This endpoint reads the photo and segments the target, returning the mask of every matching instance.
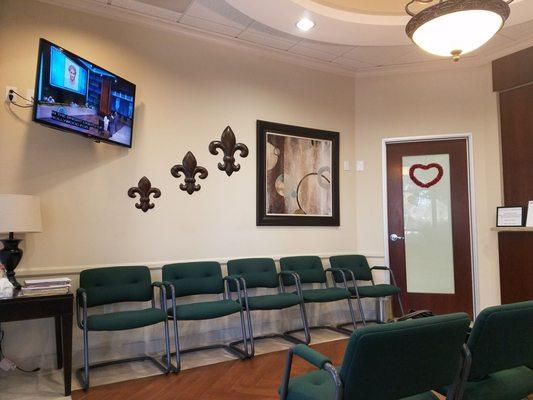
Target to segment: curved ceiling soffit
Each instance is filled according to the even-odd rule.
[[[267,26],[292,35],[307,39],[324,42],[354,46],[391,46],[412,44],[405,32],[405,26],[410,18],[406,15],[380,15],[351,11],[327,6],[312,0],[226,0],[227,3],[249,17]],[[533,19],[533,0],[513,0],[511,16],[505,26],[522,23]],[[294,24],[303,16],[312,19],[316,24],[315,28],[307,32],[301,32]]]

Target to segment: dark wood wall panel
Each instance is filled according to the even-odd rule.
[[[529,200],[533,200],[533,83],[500,94],[501,137],[503,169],[504,193],[505,205],[510,206],[518,205],[527,206]],[[530,67],[533,71],[533,59]]]
[[[493,62],[493,78],[494,90],[499,92],[500,106],[502,159],[504,194],[505,206],[526,206],[529,200],[533,200],[533,47],[524,50]],[[506,304],[533,299],[533,232],[522,231],[518,232],[499,232],[499,239],[500,280],[502,304]]]
[[[533,299],[533,232],[501,232],[499,235],[499,247],[500,269],[501,291],[502,303],[505,304],[529,300]]]
[[[496,60],[493,63],[493,83],[494,91],[500,92],[515,88],[519,86],[533,82],[533,47],[531,47]]]

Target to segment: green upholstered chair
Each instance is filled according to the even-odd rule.
[[[533,301],[519,303],[487,308],[480,313],[476,320],[468,340],[467,344],[472,356],[472,363],[469,371],[464,371],[465,379],[463,386],[463,400],[521,400],[533,393],[533,328]],[[445,388],[441,393],[447,393]]]
[[[460,371],[468,356],[464,343],[470,321],[468,315],[461,313],[386,324],[373,325],[356,330],[350,337],[341,367],[335,367],[327,357],[304,345],[297,346],[289,351],[285,372],[280,389],[280,399],[285,400],[411,400],[425,400],[438,399],[430,391],[449,384],[456,388],[460,387]],[[305,375],[289,378],[294,353],[319,369]],[[459,400],[453,391],[447,399]]]
[[[351,296],[344,271],[339,269],[331,268],[324,270],[321,259],[317,256],[295,256],[293,257],[284,257],[280,259],[280,263],[281,271],[288,271],[296,273],[300,280],[300,284],[320,284],[323,288],[315,288],[302,290],[303,298],[305,303],[318,303],[331,302],[345,300],[347,301],[352,321],[353,328],[356,329],[356,319],[351,300]],[[340,288],[334,279],[334,286],[330,288],[326,273],[337,274],[341,277],[342,283]],[[328,329],[343,333],[347,332],[331,326],[316,326],[309,329]],[[286,285],[294,285],[295,281],[291,276],[283,276],[283,283]]]
[[[166,295],[166,286],[160,282],[152,283],[149,269],[145,266],[126,266],[120,267],[97,268],[82,271],[80,275],[80,286],[76,293],[77,323],[79,328],[83,330],[83,368],[77,370],[77,376],[83,388],[88,390],[89,384],[89,372],[91,368],[102,367],[125,362],[150,360],[166,374],[171,370],[169,330],[167,318]],[[128,330],[153,325],[163,323],[166,351],[166,365],[162,365],[154,358],[147,356],[111,361],[89,365],[89,343],[88,334],[92,331],[111,331]],[[125,311],[94,314],[89,315],[88,309],[93,307],[126,302],[147,302],[151,300],[151,307]],[[160,307],[156,307],[156,299],[155,290],[157,286],[160,291]]]
[[[376,299],[396,295],[402,315],[403,316],[404,312],[400,294],[401,290],[396,284],[394,274],[390,268],[383,266],[377,266],[370,268],[366,257],[362,255],[341,255],[330,257],[330,264],[332,268],[344,270],[346,278],[350,284],[349,289],[353,297],[357,300],[363,323],[365,326],[367,322],[365,317],[361,299],[366,298],[372,298]],[[388,271],[390,276],[391,284],[375,284],[372,271],[381,270]],[[344,277],[339,274],[334,274],[335,281],[339,283],[343,281]],[[370,285],[358,285],[357,281],[363,281],[370,282]],[[340,326],[348,325],[348,323],[339,325]]]
[[[274,260],[270,258],[252,258],[248,259],[237,259],[228,261],[227,266],[229,275],[240,279],[243,290],[245,294],[244,299],[247,299],[248,303],[246,307],[249,317],[249,321],[251,321],[250,311],[271,310],[279,310],[289,308],[295,306],[299,306],[301,319],[305,336],[305,342],[287,332],[280,334],[265,335],[258,337],[253,337],[251,325],[249,329],[253,347],[253,340],[258,339],[276,337],[281,337],[293,343],[309,343],[310,341],[306,312],[298,277],[297,275],[290,272],[277,272]],[[282,280],[283,275],[292,277],[296,279],[296,285],[297,289],[295,293],[286,293]],[[253,288],[277,288],[279,293],[254,296],[248,296],[248,289]],[[233,286],[231,290],[236,290]]]
[[[181,367],[180,355],[189,352],[217,348],[221,348],[233,354],[242,359],[253,356],[247,336],[243,304],[246,304],[239,289],[237,293],[237,299],[233,301],[229,287],[229,282],[240,288],[240,281],[232,277],[222,277],[221,267],[218,262],[190,262],[165,265],[162,269],[163,280],[169,283],[170,290],[168,296],[172,303],[171,310],[168,311],[169,318],[172,318],[175,333],[176,363],[175,369],[179,371]],[[231,315],[236,313],[240,314],[243,350],[234,344],[227,345],[223,344],[218,344],[182,350],[179,344],[179,338],[178,321],[192,321],[213,319]],[[218,295],[223,294],[223,298],[210,301],[196,302],[176,305],[176,298],[197,295],[209,295],[207,294]]]

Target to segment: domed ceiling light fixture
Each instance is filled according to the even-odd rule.
[[[411,0],[405,7],[407,13],[412,17],[406,27],[406,33],[420,48],[432,54],[445,57],[451,56],[454,61],[459,61],[460,57],[477,49],[489,41],[504,25],[510,14],[509,4],[514,0],[439,0],[437,4],[428,7],[415,14],[410,8],[415,3],[429,4],[437,0]]]

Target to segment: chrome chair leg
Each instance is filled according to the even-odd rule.
[[[301,303],[300,306],[300,312],[303,326],[306,344],[308,344],[311,342],[311,338],[309,329],[309,325],[305,306],[305,303]]]
[[[351,298],[348,298],[347,300],[351,317],[354,330],[358,329],[357,328],[357,325],[355,313],[353,307],[351,300]]]

